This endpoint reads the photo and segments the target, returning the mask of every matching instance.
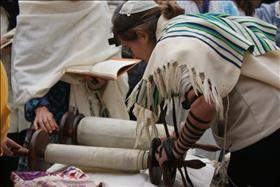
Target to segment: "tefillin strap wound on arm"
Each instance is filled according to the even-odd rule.
[[[185,95],[185,99],[181,104],[183,109],[184,108],[186,110],[190,109],[192,103],[198,99],[198,98],[202,96],[201,92],[200,94],[199,92],[198,95],[196,95],[192,87],[188,92],[187,91]],[[190,94],[191,96],[188,95]]]

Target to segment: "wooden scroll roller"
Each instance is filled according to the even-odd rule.
[[[67,112],[63,117],[60,126],[60,143],[68,143],[77,144],[84,145],[101,147],[122,148],[128,148],[132,149],[134,145],[136,138],[136,122],[134,121],[114,119],[107,118],[89,117],[85,117],[81,114],[74,115],[72,112]],[[185,161],[183,158],[178,160],[167,167],[160,169],[157,160],[155,159],[155,155],[157,148],[161,145],[161,141],[159,138],[155,138],[150,145],[147,141],[140,149],[145,150],[149,150],[149,159],[147,160],[149,171],[150,179],[153,184],[159,184],[162,175],[163,173],[163,181],[166,186],[172,186],[175,180],[177,168],[184,167],[186,174],[186,167],[197,169],[205,166],[205,164],[199,160],[193,160]],[[208,151],[217,151],[221,149],[216,146],[210,145],[198,144],[194,144],[191,148],[199,148]],[[165,127],[168,128],[168,131],[173,130],[173,128],[167,127],[159,124],[157,127],[160,137],[166,137],[166,132]]]
[[[39,130],[34,132],[31,138],[28,149],[26,148],[21,148],[16,150],[12,150],[14,156],[20,156],[27,157],[28,159],[28,168],[31,170],[36,170],[34,171],[40,170],[44,170],[48,168],[49,166],[49,164],[42,162],[43,160],[42,159],[44,156],[45,148],[50,142],[50,138],[48,134],[42,130]]]
[[[58,163],[90,168],[95,168],[111,170],[125,171],[129,171],[133,172],[146,169],[149,169],[149,176],[152,183],[156,185],[160,184],[162,175],[162,171],[155,157],[156,150],[160,143],[160,139],[154,139],[149,150],[150,151],[134,149],[112,148],[85,146],[76,145],[54,144],[50,144],[49,134],[42,130],[37,130],[33,135],[30,144],[29,150],[25,156],[28,156],[29,163],[31,170],[43,170],[47,168],[41,168],[40,161],[44,160],[48,163]],[[176,163],[192,168],[200,168],[205,166],[205,164],[199,160],[191,160],[189,161],[183,161],[180,163]],[[163,181],[172,181],[168,177],[174,176],[166,174],[166,171],[163,171]]]
[[[64,144],[73,144],[103,147],[128,148],[133,148],[135,143],[136,137],[136,121],[107,118],[93,117],[86,117],[82,114],[75,114],[72,112],[66,112],[63,116],[60,124],[59,139],[59,143]],[[211,145],[199,144],[194,144],[191,148],[197,148],[213,152],[220,150],[220,148],[216,146]],[[166,133],[162,124],[157,124],[157,128],[159,133],[159,137],[166,137]],[[143,142],[140,148],[147,151],[150,147],[150,142]],[[168,131],[173,131],[173,127],[168,127]]]
[[[90,168],[95,168],[112,170],[125,171],[129,171],[133,172],[146,169],[149,169],[149,173],[151,181],[155,184],[159,184],[161,180],[161,171],[157,161],[156,162],[155,153],[154,146],[152,146],[151,151],[141,150],[135,149],[113,148],[98,147],[88,146],[68,145],[62,144],[50,144],[50,140],[49,136],[45,131],[41,130],[36,130],[32,136],[30,144],[29,150],[24,152],[22,156],[27,156],[29,164],[31,170],[45,170],[47,163],[42,167],[41,161],[44,160],[48,163],[58,163]]]

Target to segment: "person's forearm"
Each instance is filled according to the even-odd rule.
[[[203,96],[201,96],[193,102],[191,106],[190,111],[185,124],[180,132],[180,135],[178,139],[175,143],[174,151],[177,158],[181,156],[198,140],[199,140],[203,133],[210,127],[210,123],[213,119],[216,113],[216,111],[214,105],[206,102]]]

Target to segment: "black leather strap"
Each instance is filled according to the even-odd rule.
[[[175,140],[174,138],[168,138],[163,142],[162,143],[160,150],[161,151],[163,150],[161,149],[164,149],[166,153],[168,160],[169,161],[174,161],[176,159],[173,153],[174,146]],[[161,155],[161,154],[160,152],[160,157]]]

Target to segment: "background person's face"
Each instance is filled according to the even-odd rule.
[[[142,60],[146,63],[148,62],[151,54],[154,48],[154,44],[148,40],[147,39],[147,38],[139,36],[136,40],[131,41],[127,41],[121,40],[121,45],[122,43],[123,47],[129,48],[132,53],[132,57],[134,58],[137,58]]]

